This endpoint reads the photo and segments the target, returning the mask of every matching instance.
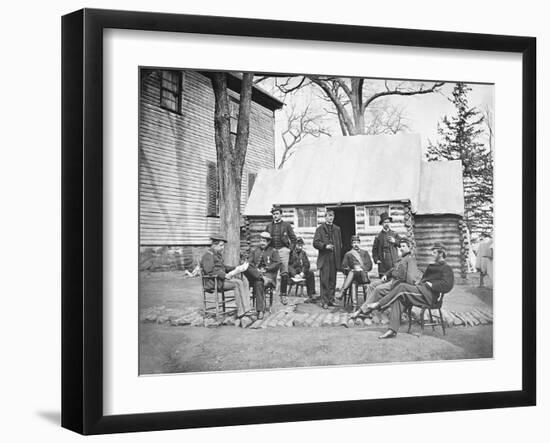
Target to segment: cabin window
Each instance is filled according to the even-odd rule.
[[[297,208],[296,212],[297,214],[297,227],[301,228],[304,227],[317,227],[317,210],[315,206],[311,206],[309,207],[305,207]]]
[[[257,174],[255,173],[249,173],[248,176],[248,195],[249,197],[255,183],[256,178]]]
[[[212,216],[214,217],[219,216],[219,201],[220,199],[219,184],[217,172],[217,166],[215,162],[208,162],[207,167],[207,184],[206,188],[207,192],[207,216]]]
[[[379,225],[380,218],[380,214],[385,212],[389,214],[389,205],[369,205],[365,207],[365,227],[373,227]]]
[[[180,113],[181,81],[181,73],[178,71],[169,71],[163,70],[161,73],[161,89],[160,105],[162,108],[173,112]]]

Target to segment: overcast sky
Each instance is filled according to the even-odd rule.
[[[437,132],[437,125],[442,119],[444,115],[455,115],[455,106],[448,100],[456,83],[446,83],[438,93],[410,96],[391,96],[387,99],[393,104],[404,108],[404,114],[406,118],[406,123],[409,128],[406,132],[417,133],[421,136],[423,150],[425,150],[430,140],[434,142],[438,139]],[[324,114],[327,124],[333,135],[340,136],[341,132],[339,128],[337,117],[325,111],[332,109],[330,104],[320,98],[317,87],[300,93],[287,95],[285,99],[287,109],[294,105],[298,108],[308,102],[312,102],[311,108],[315,112]],[[473,89],[468,93],[469,104],[483,110],[487,107],[494,111],[494,85],[468,84]],[[278,166],[283,150],[283,145],[280,132],[286,128],[286,119],[283,110],[276,112],[275,136],[276,140],[276,166]],[[269,82],[262,82],[261,86],[270,91]],[[311,142],[312,138],[306,138],[304,142]],[[425,82],[426,86],[431,86],[430,82]]]

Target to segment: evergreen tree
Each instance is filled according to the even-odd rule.
[[[484,131],[483,123],[484,117],[480,111],[468,105],[468,92],[472,90],[464,83],[457,83],[453,90],[451,101],[456,108],[456,116],[444,116],[442,122],[438,124],[438,132],[440,139],[437,144],[430,143],[427,152],[428,161],[441,160],[462,160],[465,209],[465,221],[471,233],[479,234],[484,231],[492,231],[493,221],[493,160],[490,146],[486,146],[480,138]]]

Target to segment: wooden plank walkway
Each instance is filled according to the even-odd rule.
[[[296,312],[296,305],[290,305],[272,314],[266,313],[264,319],[260,320],[255,316],[245,317],[241,320],[231,316],[223,316],[217,320],[211,317],[205,319],[202,309],[195,307],[189,307],[182,309],[168,309],[163,306],[156,306],[142,310],[140,314],[140,321],[175,326],[205,326],[209,327],[224,326],[238,326],[253,329],[300,327],[316,328],[321,327],[365,327],[383,325],[388,323],[387,314],[381,313],[370,318],[352,320],[348,312],[315,311],[311,312]],[[460,312],[442,309],[443,321],[447,327],[470,327],[494,323],[492,310],[473,307],[469,310]],[[413,318],[418,319],[419,311],[416,307],[413,311]],[[439,319],[437,311],[432,311],[434,318]],[[424,319],[429,320],[427,311]]]

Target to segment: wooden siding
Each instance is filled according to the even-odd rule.
[[[414,217],[414,234],[417,248],[416,255],[419,268],[423,271],[433,261],[430,247],[431,248],[435,242],[440,242],[444,244],[447,250],[447,262],[453,269],[456,275],[461,274],[463,260],[461,252],[462,247],[461,216],[445,215],[421,216],[418,215]]]
[[[209,161],[216,162],[216,154],[214,138],[214,99],[210,79],[196,72],[185,71],[182,76],[181,115],[160,108],[160,96],[159,71],[148,70],[142,74],[141,86],[139,135],[140,225],[140,242],[142,246],[153,245],[203,245],[208,243],[210,234],[219,230],[219,218],[207,216],[207,165]],[[274,115],[272,111],[252,102],[249,143],[243,174],[242,189],[242,211],[248,196],[248,173],[257,171],[261,168],[274,168]],[[232,97],[239,97],[231,91]]]

